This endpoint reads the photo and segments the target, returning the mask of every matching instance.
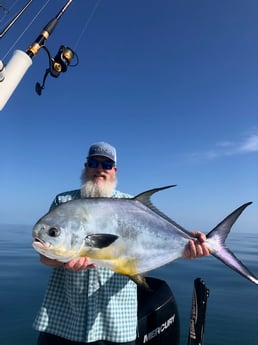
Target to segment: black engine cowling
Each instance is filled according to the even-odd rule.
[[[146,278],[149,289],[138,286],[138,330],[137,345],[178,345],[180,336],[180,327],[178,310],[175,299],[171,290],[165,281],[154,278]]]

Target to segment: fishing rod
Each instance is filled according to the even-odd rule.
[[[4,36],[15,23],[26,10],[29,7],[33,0],[31,0],[27,2],[24,6],[16,15],[6,26],[0,33],[0,39]]]
[[[58,22],[61,17],[65,12],[73,0],[68,0],[66,3],[57,15],[45,26],[40,34],[31,46],[30,45],[26,51],[27,55],[32,58],[33,57],[38,53],[39,49],[43,47],[44,46],[46,41],[50,36],[54,30]]]
[[[66,46],[61,45],[58,52],[54,58],[51,55],[48,49],[45,44],[47,40],[52,33],[60,19],[72,2],[72,0],[68,0],[61,10],[59,12],[44,28],[33,44],[28,48],[26,52],[29,57],[34,57],[42,47],[46,51],[49,61],[49,67],[46,69],[42,85],[40,83],[36,83],[35,89],[38,95],[41,95],[42,91],[45,87],[45,83],[46,79],[49,74],[53,77],[57,78],[62,72],[66,72],[69,65],[74,57],[76,57],[77,61],[73,66],[77,66],[79,61],[78,56],[72,49]]]
[[[32,63],[32,58],[37,55],[37,54],[42,47],[49,53],[45,45],[47,40],[53,32],[58,22],[71,4],[73,0],[68,0],[55,17],[46,25],[33,43],[28,47],[26,51],[16,50],[8,64],[4,67],[2,61],[0,61],[0,109],[1,111]],[[49,57],[51,66],[49,72],[53,76],[58,77],[61,72],[65,72],[71,61],[76,54],[70,47],[61,46],[55,58]],[[43,90],[44,85],[39,87]]]

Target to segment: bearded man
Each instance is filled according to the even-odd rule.
[[[38,345],[82,345],[86,343],[90,345],[135,345],[137,333],[137,285],[127,277],[116,273],[109,269],[90,264],[87,257],[72,260],[65,264],[40,255],[41,262],[53,268],[48,287],[41,307],[34,323],[34,328],[39,331]],[[130,198],[129,194],[122,193],[116,189],[117,181],[116,148],[105,142],[98,142],[90,146],[86,161],[81,176],[81,189],[65,192],[57,195],[50,208],[50,210],[65,202],[76,199],[94,197]],[[199,232],[195,232],[196,239],[190,240],[184,251],[184,258],[192,258],[209,255],[209,252],[205,244],[205,235]]]

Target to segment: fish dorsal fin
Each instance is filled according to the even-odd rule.
[[[133,199],[139,201],[145,205],[146,206],[152,209],[152,208],[156,209],[153,205],[150,199],[152,195],[162,190],[174,187],[177,185],[168,185],[170,186],[166,186],[149,190],[141,193],[135,196]]]
[[[174,225],[181,230],[189,235],[189,232],[170,218],[153,205],[150,199],[153,194],[162,190],[174,187],[177,185],[168,185],[170,186],[166,186],[149,190],[139,194],[132,199],[140,202],[157,214],[168,221],[169,222]]]

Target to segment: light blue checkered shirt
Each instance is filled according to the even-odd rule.
[[[54,268],[51,276],[44,300],[33,326],[36,330],[53,334],[73,341],[82,342],[93,342],[99,340],[106,340],[112,342],[129,342],[135,340],[136,336],[137,322],[137,285],[124,276],[115,273],[109,269],[101,267],[95,269],[91,269],[80,272],[75,272],[60,268]],[[80,190],[75,190],[57,195],[51,207],[54,208],[59,204],[70,200],[80,198]],[[118,191],[114,191],[112,197],[116,198],[131,197],[127,194],[124,194]]]

